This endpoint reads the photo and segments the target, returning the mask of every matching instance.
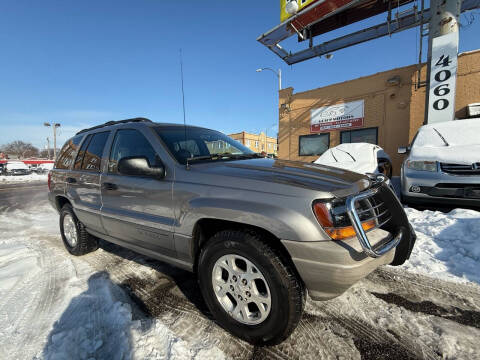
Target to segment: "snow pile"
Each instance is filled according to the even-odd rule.
[[[149,320],[133,320],[132,309],[127,296],[111,279],[107,272],[103,271],[91,275],[88,281],[88,288],[80,294],[74,297],[59,319],[55,323],[48,337],[48,342],[43,351],[42,357],[48,360],[73,359],[128,359],[132,358],[147,359],[220,359],[226,358],[219,349],[208,344],[192,344],[179,338],[161,321],[157,319]]]
[[[22,175],[10,176],[0,175],[0,184],[5,183],[25,183],[38,181],[42,181],[46,182],[48,174],[47,173],[43,174],[40,174],[32,173],[28,175]]]
[[[88,280],[88,289],[72,299],[68,307],[62,314],[59,320],[55,322],[52,330],[49,335],[47,344],[43,352],[44,359],[65,359],[69,358],[80,359],[95,356],[101,358],[108,358],[115,354],[114,358],[127,358],[131,347],[129,329],[132,315],[130,305],[115,300],[113,285],[109,280],[108,274],[104,273],[92,275]]]
[[[480,233],[480,212],[463,209],[456,209],[447,214],[436,211],[420,211],[410,208],[405,209],[411,223],[417,233],[417,240],[410,258],[402,267],[406,270],[449,281],[464,282],[475,282],[480,283],[480,242],[478,237]]]

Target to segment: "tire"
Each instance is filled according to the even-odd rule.
[[[77,218],[70,204],[65,204],[60,211],[60,230],[62,239],[65,246],[69,253],[76,256],[80,256],[89,253],[98,249],[98,239],[87,232],[85,227]]]
[[[303,284],[298,278],[293,267],[280,251],[272,247],[259,235],[253,232],[237,230],[223,230],[214,235],[201,250],[198,265],[198,278],[202,294],[209,309],[216,320],[221,326],[236,336],[254,344],[277,344],[283,341],[293,332],[301,318],[305,304],[305,294]],[[247,306],[247,310],[237,313],[238,305]],[[247,281],[243,276],[260,277],[264,278]],[[225,272],[229,266],[232,271],[227,276]],[[238,276],[235,283],[234,275]],[[237,302],[238,295],[241,299]],[[225,304],[233,307],[228,308]]]

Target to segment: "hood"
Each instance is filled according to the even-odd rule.
[[[428,160],[446,163],[469,164],[480,162],[480,144],[476,145],[471,145],[427,146],[421,147],[417,146],[413,146],[409,155],[409,160]]]
[[[371,182],[366,176],[346,170],[323,165],[293,161],[262,158],[260,159],[253,159],[221,162],[217,161],[194,165],[196,171],[216,176],[227,176],[235,178],[228,185],[244,188],[257,189],[260,185],[272,192],[288,194],[288,187],[293,188],[331,193],[335,196],[346,196],[363,190],[369,187]]]

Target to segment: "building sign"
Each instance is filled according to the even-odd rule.
[[[362,127],[364,123],[364,99],[356,101],[317,108],[311,110],[311,132],[314,133],[335,130],[341,130],[353,128]]]
[[[434,123],[454,120],[456,78],[457,74],[458,31],[438,37],[432,39],[432,56],[430,66],[430,80],[428,118],[428,123]]]
[[[282,22],[286,20],[294,15],[298,12],[312,3],[317,1],[319,0],[280,0],[280,21]],[[290,4],[293,3],[295,4]]]

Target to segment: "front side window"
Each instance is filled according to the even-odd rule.
[[[324,133],[320,134],[299,136],[299,156],[309,156],[320,155],[324,153],[329,147],[330,133]]]
[[[101,162],[104,149],[107,140],[109,136],[110,132],[100,132],[93,135],[90,140],[83,155],[83,159],[81,164],[81,169],[94,172],[100,172],[101,166]]]
[[[221,133],[213,130],[192,127],[188,127],[186,132],[183,127],[163,127],[159,126],[154,128],[169,150],[176,160],[182,164],[186,164],[187,159],[197,157],[208,157],[214,155],[238,155],[238,156],[255,154],[253,152],[240,143]]]
[[[146,157],[150,166],[154,167],[159,164],[160,160],[154,149],[144,135],[137,130],[131,129],[117,130],[111,150],[108,167],[108,173],[118,173],[118,163],[122,158],[129,157]]]
[[[359,130],[343,131],[341,133],[341,143],[358,143],[362,142],[365,143],[378,144],[378,128],[374,128],[358,129]]]
[[[84,135],[77,135],[66,142],[61,151],[55,164],[55,169],[69,169],[72,164],[73,164],[75,155],[77,153],[78,147]]]

